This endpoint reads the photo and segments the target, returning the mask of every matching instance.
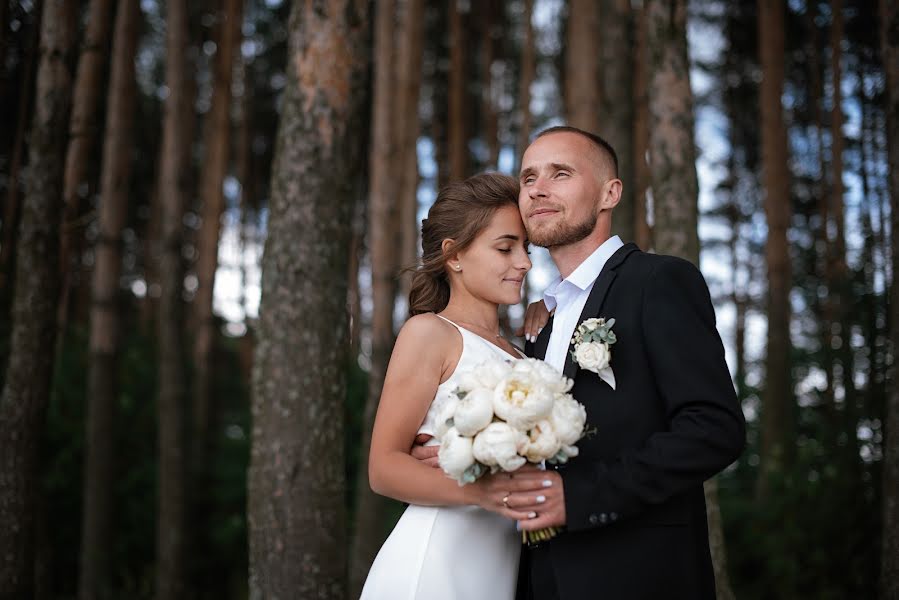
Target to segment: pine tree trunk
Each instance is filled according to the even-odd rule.
[[[787,467],[791,453],[793,397],[790,370],[790,303],[791,269],[787,238],[791,210],[787,139],[781,100],[784,78],[784,5],[774,0],[762,0],[759,5],[759,42],[762,76],[760,99],[764,204],[768,227],[766,258],[768,280],[767,311],[768,316],[765,389],[762,397],[760,431],[760,465],[756,495],[762,499],[767,498],[769,477]]]
[[[530,107],[531,101],[531,89],[536,73],[536,57],[533,20],[533,0],[524,0],[523,20],[522,24],[524,31],[519,80],[518,104],[520,117],[519,123],[518,138],[515,155],[518,162],[527,147],[530,138],[532,118]]]
[[[496,170],[500,153],[498,98],[500,93],[499,88],[493,76],[493,66],[498,58],[499,41],[502,35],[502,25],[500,18],[502,7],[499,0],[486,0],[477,4],[477,8],[481,11],[479,15],[482,28],[481,50],[482,76],[483,83],[482,90],[483,138],[488,149],[487,169]]]
[[[698,210],[698,184],[695,166],[696,152],[693,137],[694,126],[693,99],[689,81],[689,67],[686,32],[687,18],[686,0],[673,1],[650,0],[645,4],[647,24],[649,120],[650,136],[649,145],[651,178],[656,219],[654,228],[655,248],[659,253],[679,256],[699,265]],[[717,597],[725,599],[733,598],[726,567],[726,550],[715,481],[711,480],[705,484],[710,546],[716,581]]]
[[[289,22],[288,69],[274,159],[268,233],[263,261],[262,296],[253,382],[253,434],[248,485],[248,513],[250,561],[249,597],[254,600],[265,598],[302,598],[345,599],[347,591],[344,428],[347,268],[351,215],[359,190],[365,150],[357,141],[367,110],[367,70],[371,49],[367,34],[367,1],[295,1]]]
[[[635,48],[633,56],[633,100],[634,104],[633,149],[633,181],[624,183],[633,187],[634,217],[634,240],[642,250],[649,251],[652,247],[652,235],[648,220],[647,192],[650,184],[650,174],[647,156],[649,141],[649,114],[647,90],[647,78],[648,56],[646,45],[647,23],[645,5],[635,9]]]
[[[53,372],[54,346],[57,331],[56,312],[58,297],[58,251],[66,139],[71,103],[73,77],[68,65],[75,39],[77,2],[69,0],[49,2],[43,9],[34,117],[30,135],[28,169],[17,250],[10,350],[0,402],[0,507],[0,599],[32,598],[34,582],[36,492],[39,485],[39,452]]]
[[[621,199],[614,211],[612,231],[626,241],[635,240],[635,171],[633,162],[635,141],[634,93],[632,52],[634,47],[633,22],[633,13],[630,0],[603,0],[600,4],[600,17],[602,25],[602,34],[599,38],[602,52],[602,96],[601,135],[616,149],[619,165],[619,177],[623,183]]]
[[[113,427],[117,394],[117,356],[120,346],[120,324],[118,298],[122,259],[122,232],[128,213],[136,84],[134,59],[138,34],[139,0],[125,0],[119,4],[116,18],[102,163],[99,211],[99,233],[95,250],[96,259],[92,278],[92,303],[90,323],[90,363],[88,376],[86,446],[79,596],[83,600],[112,598],[112,585],[110,569],[111,541]]]
[[[600,62],[601,54],[597,44],[597,39],[601,34],[599,19],[599,3],[595,0],[570,0],[567,24],[565,57],[564,90],[565,116],[568,124],[595,133],[600,133],[601,69]]]
[[[406,117],[395,112],[397,58],[394,45],[396,31],[396,3],[392,0],[384,0],[376,5],[374,40],[374,91],[369,174],[369,219],[367,235],[370,250],[372,303],[371,330],[371,365],[368,378],[368,392],[363,414],[359,468],[356,479],[355,522],[350,563],[349,596],[358,598],[370,567],[386,535],[383,523],[387,499],[374,493],[369,485],[367,468],[372,429],[382,387],[394,341],[393,315],[397,290],[397,275],[400,250],[397,246],[399,206],[398,197],[400,190],[397,182],[402,176],[397,167],[401,162],[396,129]]]
[[[449,181],[460,181],[468,175],[468,116],[466,108],[466,90],[468,75],[466,65],[466,56],[467,34],[458,0],[448,0],[450,41],[449,113]]]
[[[22,191],[22,159],[25,152],[26,126],[30,121],[33,94],[37,70],[37,61],[40,27],[39,19],[40,7],[37,8],[35,18],[37,22],[32,24],[33,30],[29,34],[29,40],[24,60],[23,88],[19,93],[19,101],[16,119],[16,129],[12,146],[7,185],[7,197],[2,220],[2,243],[0,243],[0,311],[5,315],[12,301],[10,293],[14,276],[15,251],[19,222]]]
[[[192,96],[189,92],[187,51],[188,47],[188,22],[186,2],[168,2],[166,17],[167,34],[166,81],[169,93],[164,106],[163,135],[158,189],[160,209],[160,244],[157,268],[160,290],[156,318],[156,329],[158,344],[158,436],[159,440],[156,600],[177,600],[184,596],[187,530],[186,507],[186,419],[187,385],[185,368],[186,354],[182,337],[183,321],[183,269],[181,251],[183,238],[182,221],[188,197],[193,119]]]
[[[77,68],[69,132],[69,142],[66,156],[64,184],[64,203],[60,249],[60,272],[62,280],[59,314],[60,329],[64,334],[67,322],[69,290],[72,283],[73,256],[79,256],[84,232],[84,226],[77,223],[84,202],[89,196],[92,181],[90,170],[92,162],[96,160],[95,150],[100,132],[100,101],[103,90],[112,22],[113,10],[113,0],[90,0],[86,30]]]
[[[400,134],[398,148],[401,158],[397,161],[400,166],[399,216],[401,247],[399,265],[403,268],[412,267],[416,262],[419,236],[417,191],[419,183],[417,141],[421,131],[419,115],[419,100],[422,76],[423,24],[424,0],[406,0],[398,61],[400,66],[398,88],[401,95],[398,113],[401,117],[397,127]],[[400,277],[400,295],[407,298],[411,276],[407,273]]]
[[[890,220],[892,247],[891,263],[893,276],[889,317],[891,346],[894,358],[899,350],[899,279],[896,275],[899,271],[899,4],[886,0],[880,0],[880,42],[886,80],[886,108],[887,130],[886,134],[889,169]],[[896,600],[899,596],[899,383],[897,379],[897,368],[894,361],[887,401],[885,421],[885,438],[883,448],[883,524],[880,585],[881,598],[885,600]]]
[[[197,262],[195,266],[198,282],[198,288],[192,304],[196,329],[193,344],[193,429],[190,453],[194,479],[200,484],[195,486],[195,519],[202,523],[207,510],[204,505],[208,456],[210,415],[213,411],[212,382],[214,369],[213,350],[216,331],[213,310],[213,295],[218,259],[218,249],[224,202],[223,186],[228,167],[231,136],[232,77],[236,52],[240,48],[243,0],[225,0],[220,16],[217,48],[214,62],[213,91],[210,109],[206,116],[203,166],[200,192],[202,205],[201,225],[197,237]],[[197,534],[202,536],[207,527],[197,527]],[[204,538],[195,541],[201,549]]]

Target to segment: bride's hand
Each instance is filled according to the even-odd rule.
[[[505,504],[512,492],[509,485],[510,479],[509,474],[505,473],[491,474],[487,473],[472,483],[463,486],[471,495],[471,504],[477,505],[486,510],[517,521],[526,521],[537,516],[534,512],[519,511],[509,507]]]
[[[411,456],[429,466],[439,468],[438,455],[439,445],[424,446],[433,436],[426,434],[419,434],[414,438],[414,443],[410,451]]]
[[[538,335],[548,321],[551,314],[542,300],[529,304],[526,310],[523,325],[515,332],[518,337],[524,336],[527,341],[535,341]]]

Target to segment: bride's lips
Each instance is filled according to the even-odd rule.
[[[519,285],[523,283],[523,279],[505,278],[504,281],[513,283]]]

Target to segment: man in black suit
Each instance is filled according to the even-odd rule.
[[[562,277],[548,288],[544,301],[556,312],[537,338],[526,345],[527,353],[555,365],[574,381],[573,396],[586,407],[588,428],[595,431],[577,443],[581,453],[567,464],[545,472],[530,471],[510,475],[505,502],[514,509],[537,512],[537,517],[519,524],[523,530],[533,530],[553,526],[565,528],[556,538],[523,552],[518,597],[532,600],[631,599],[715,599],[715,586],[709,548],[703,482],[733,462],[745,447],[745,422],[728,372],[707,286],[696,266],[680,258],[648,254],[611,236],[612,213],[622,194],[614,150],[598,136],[565,126],[540,133],[523,155],[519,204],[531,243],[547,247]],[[614,388],[595,373],[580,366],[570,353],[572,336],[580,322],[595,318],[615,319],[613,330],[618,339],[611,349]]]

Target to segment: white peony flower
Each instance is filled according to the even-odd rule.
[[[539,377],[526,370],[514,370],[496,386],[493,396],[494,413],[502,419],[509,423],[512,427],[521,431],[526,431],[541,420],[549,416],[552,409],[554,396],[553,391],[541,381]]]
[[[493,422],[475,436],[473,446],[474,457],[480,462],[491,467],[498,467],[506,471],[513,471],[523,465],[527,461],[523,457],[518,455],[519,450],[523,448],[527,442],[527,436],[521,432],[502,422]]]
[[[453,418],[455,427],[462,436],[472,436],[491,423],[493,416],[493,394],[491,389],[480,387],[464,393],[464,397],[458,400]]]
[[[532,427],[528,433],[528,441],[523,453],[529,462],[535,463],[552,458],[557,454],[561,446],[560,442],[553,429],[552,423],[548,420],[542,420]]]
[[[609,366],[611,354],[607,344],[596,342],[586,342],[578,344],[575,348],[575,359],[581,368],[597,373]]]
[[[474,444],[472,438],[460,435],[456,427],[450,427],[441,439],[441,443],[438,453],[438,462],[445,473],[452,478],[461,482],[464,476],[465,471],[475,464],[475,460],[472,449]]]
[[[563,446],[570,446],[577,442],[582,436],[586,420],[586,410],[584,406],[569,395],[565,394],[558,394],[555,400],[550,419],[556,435]]]
[[[544,361],[534,358],[518,360],[515,365],[515,370],[521,372],[527,372],[537,377],[542,384],[550,388],[553,393],[565,393],[569,391],[573,385],[573,381],[565,377],[553,367]]]
[[[438,440],[442,438],[453,424],[452,420],[455,414],[456,406],[455,402],[449,401],[439,410],[435,419],[434,428],[435,430],[434,435]]]

